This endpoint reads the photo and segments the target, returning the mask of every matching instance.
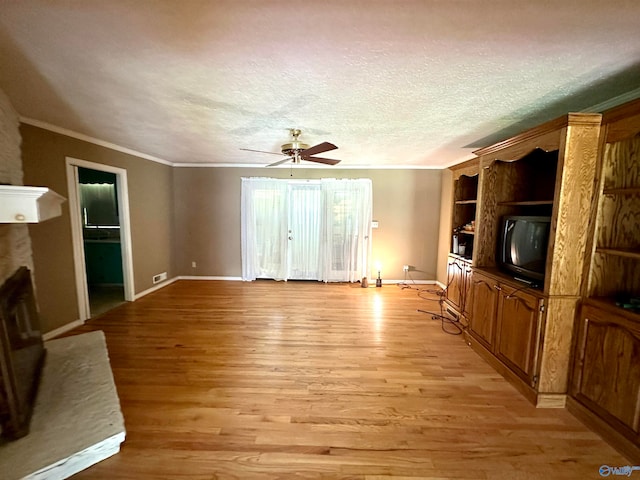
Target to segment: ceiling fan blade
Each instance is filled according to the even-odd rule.
[[[271,152],[258,150],[244,148],[240,148],[240,150],[254,152],[260,153],[264,153],[269,154],[282,156],[282,153]]]
[[[270,167],[271,167],[279,165],[287,162],[294,159],[292,158],[294,157],[288,157],[284,159],[274,163],[265,166]]]
[[[326,152],[332,150],[337,149],[338,147],[328,142],[324,142],[306,149],[299,153],[304,156],[314,155],[320,153]]]
[[[341,162],[341,160],[331,159],[320,157],[309,157],[305,155],[300,157],[304,160],[331,165],[336,165],[336,164]]]

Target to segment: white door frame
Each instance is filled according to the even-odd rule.
[[[82,215],[80,207],[80,198],[78,172],[78,167],[80,167],[116,174],[117,195],[119,215],[122,257],[124,292],[125,301],[131,301],[135,299],[131,234],[127,173],[125,169],[78,159],[66,156],[66,168],[73,247],[75,277],[78,300],[79,320],[84,321],[90,318],[89,298],[86,272],[82,222]]]

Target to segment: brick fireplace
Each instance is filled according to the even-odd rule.
[[[21,267],[0,286],[0,436],[11,441],[27,435],[45,355],[43,342],[30,272],[26,267]]]

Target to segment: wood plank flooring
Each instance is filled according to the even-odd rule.
[[[599,478],[600,465],[622,466],[630,463],[566,411],[535,409],[458,337],[443,332],[441,323],[416,310],[438,310],[437,296],[395,286],[363,289],[354,285],[307,282],[271,282],[179,281],[135,302],[123,305],[74,331],[104,330],[128,435],[119,454],[76,475],[75,479],[297,479],[576,479]]]

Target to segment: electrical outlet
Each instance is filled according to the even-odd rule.
[[[196,268],[197,266],[196,261],[192,261],[192,268]]]
[[[410,270],[410,266],[408,265],[403,265],[403,270],[404,272],[408,272]]]

